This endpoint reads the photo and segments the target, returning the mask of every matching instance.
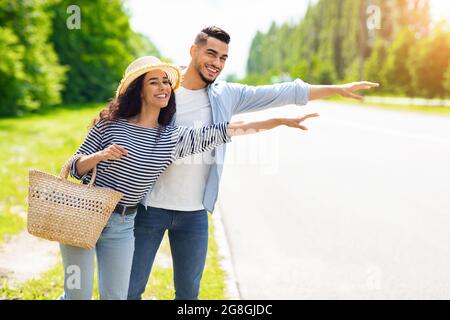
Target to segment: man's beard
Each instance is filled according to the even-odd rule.
[[[199,73],[200,77],[204,83],[206,83],[208,85],[214,83],[215,80],[216,82],[216,79],[212,80],[210,80],[206,78],[205,77],[200,71]]]
[[[209,85],[215,82],[216,79],[212,80],[208,79],[202,74],[200,70],[198,71],[200,78],[201,78],[203,82],[205,82],[206,85]]]

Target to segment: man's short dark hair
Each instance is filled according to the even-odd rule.
[[[210,26],[205,28],[197,35],[195,40],[195,44],[200,45],[206,44],[208,37],[212,37],[221,41],[227,44],[229,44],[230,40],[230,38],[229,34],[222,29],[218,27],[214,26]]]

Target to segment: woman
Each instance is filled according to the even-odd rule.
[[[289,119],[275,119],[250,123],[220,123],[201,128],[192,128],[168,126],[175,112],[175,96],[173,92],[180,86],[181,74],[179,68],[173,65],[160,62],[156,57],[141,57],[130,64],[117,90],[115,99],[100,113],[87,137],[76,153],[80,158],[72,163],[71,175],[87,184],[91,178],[91,170],[97,165],[96,186],[109,187],[124,194],[105,227],[94,249],[88,250],[67,245],[60,244],[65,270],[65,293],[62,299],[91,299],[93,287],[94,269],[94,255],[97,255],[99,291],[101,299],[126,299],[134,249],[134,219],[136,215],[137,205],[149,190],[162,172],[175,160],[193,154],[210,150],[221,144],[229,142],[231,136],[284,125],[307,130],[299,123],[308,118],[319,116],[315,113],[301,118]]]

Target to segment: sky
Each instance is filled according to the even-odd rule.
[[[173,62],[179,65],[187,65],[190,60],[189,49],[197,33],[205,26],[216,25],[227,31],[231,37],[229,49],[229,56],[222,77],[232,74],[236,75],[240,78],[245,75],[246,63],[252,39],[257,31],[267,31],[273,21],[280,23],[288,21],[297,23],[305,14],[309,0],[149,0],[127,0],[126,6],[131,15],[131,28],[148,36],[160,51],[163,57],[172,59]],[[432,18],[450,20],[450,0],[431,0]],[[312,0],[313,4],[317,0]]]

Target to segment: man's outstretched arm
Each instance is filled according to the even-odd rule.
[[[373,88],[379,87],[379,83],[365,82],[353,82],[353,83],[338,85],[310,85],[310,91],[309,100],[313,100],[320,99],[332,96],[339,95],[343,97],[351,98],[359,100],[363,100],[363,96],[354,93],[361,90],[365,90]]]
[[[361,96],[355,94],[356,91],[374,88],[379,86],[379,83],[365,82],[357,82],[339,85],[311,85],[306,83],[299,79],[295,81],[263,86],[254,86],[232,83],[227,84],[228,91],[233,99],[231,103],[233,107],[232,114],[237,114],[262,110],[274,107],[278,107],[291,104],[302,105],[306,105],[308,101],[336,95],[340,95],[344,97],[353,98],[361,100]]]

